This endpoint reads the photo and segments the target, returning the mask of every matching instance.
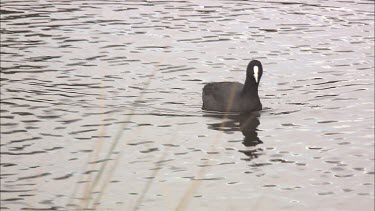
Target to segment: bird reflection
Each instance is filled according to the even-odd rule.
[[[260,112],[250,112],[252,113],[230,114],[205,114],[204,117],[211,117],[221,119],[222,122],[216,123],[212,123],[208,124],[208,128],[215,130],[223,131],[227,133],[233,133],[231,132],[241,131],[244,136],[244,138],[242,142],[244,146],[249,148],[245,150],[238,150],[243,153],[249,158],[244,160],[251,160],[258,157],[264,151],[260,148],[256,148],[257,145],[264,143],[258,138],[257,129],[258,125],[259,127],[260,121],[259,122]]]

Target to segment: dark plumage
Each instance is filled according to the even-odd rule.
[[[203,92],[202,96],[203,104],[202,109],[210,111],[237,112],[242,112],[257,111],[262,109],[262,105],[259,98],[258,92],[258,88],[261,77],[263,73],[262,64],[257,60],[252,60],[248,65],[246,75],[245,85],[237,82],[215,82],[206,84],[203,88]]]

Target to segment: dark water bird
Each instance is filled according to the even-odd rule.
[[[237,82],[215,82],[206,84],[203,88],[203,92],[202,96],[203,104],[202,109],[209,111],[234,112],[245,112],[258,111],[262,109],[262,105],[259,98],[258,92],[258,88],[260,80],[262,76],[263,72],[262,64],[257,60],[251,60],[247,67],[246,75],[246,79],[244,84]]]

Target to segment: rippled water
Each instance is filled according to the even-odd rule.
[[[331,1],[207,1],[23,1],[3,0],[1,10],[1,210],[8,210],[247,210],[372,210],[374,205],[374,22],[374,1],[357,0]],[[206,113],[201,110],[201,89],[205,83],[215,81],[244,81],[246,64],[253,58],[262,61],[264,70],[260,88],[260,96],[265,109],[257,114],[246,115]]]

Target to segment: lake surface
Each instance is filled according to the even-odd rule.
[[[371,211],[374,204],[374,2],[365,0],[319,1],[201,1],[195,0],[169,1],[24,1],[3,0],[1,12],[1,210],[267,210]],[[205,83],[216,81],[244,81],[246,66],[251,59],[259,59],[263,64],[264,73],[260,85],[259,92],[264,109],[260,112],[246,115],[209,113],[201,110],[201,90]]]

